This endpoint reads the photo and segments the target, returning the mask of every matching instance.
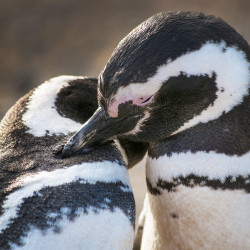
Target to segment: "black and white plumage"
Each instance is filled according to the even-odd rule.
[[[250,104],[249,90],[250,78],[250,49],[248,44],[234,29],[219,18],[193,12],[166,12],[155,15],[144,22],[127,35],[118,45],[100,76],[98,87],[99,108],[88,124],[74,136],[64,148],[64,155],[72,155],[80,149],[89,147],[101,138],[112,138],[118,135],[131,140],[149,142],[148,157],[146,167],[146,174],[148,190],[144,208],[144,228],[142,240],[142,249],[248,249],[250,245],[250,156],[249,152],[250,146],[249,136]],[[89,133],[90,127],[95,127],[98,136]]]
[[[119,143],[111,141],[97,148],[93,151],[67,159],[61,159],[60,152],[56,155],[52,151],[58,147],[80,128],[82,124],[92,115],[97,106],[97,79],[68,76],[61,76],[50,80],[42,84],[19,100],[8,112],[0,124],[0,188],[1,192],[0,203],[0,249],[131,249],[133,244],[135,216],[135,205],[126,165],[126,156],[121,154]],[[139,159],[131,152],[132,161],[136,163]],[[129,143],[125,140],[127,149],[131,151]]]

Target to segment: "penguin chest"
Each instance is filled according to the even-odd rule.
[[[195,154],[189,153],[172,155],[172,157],[162,156],[156,159],[148,159],[146,172],[148,188],[148,206],[144,229],[144,233],[142,243],[143,249],[249,249],[250,243],[250,200],[249,187],[250,183],[249,178],[249,153],[240,157],[221,155],[214,153],[206,153],[200,152]]]
[[[133,244],[134,234],[135,208],[134,199],[129,180],[127,169],[117,163],[108,162],[83,163],[48,172],[42,171],[20,179],[20,185],[10,191],[5,200],[2,206],[3,212],[0,217],[0,249],[37,249],[41,250],[46,249],[72,249],[76,250],[85,249],[131,249]]]

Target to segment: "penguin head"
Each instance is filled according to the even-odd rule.
[[[67,156],[82,148],[117,136],[131,140],[145,142],[157,141],[162,140],[174,134],[179,133],[200,123],[204,123],[217,118],[242,102],[243,98],[248,94],[249,82],[249,68],[250,52],[248,43],[230,26],[219,18],[194,12],[164,12],[151,17],[129,33],[117,46],[103,71],[99,76],[98,89],[98,101],[99,107],[92,117],[66,145],[63,152]]]

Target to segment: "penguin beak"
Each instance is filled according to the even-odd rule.
[[[64,147],[62,151],[62,158],[66,158],[74,155],[84,153],[89,151],[95,146],[115,137],[120,134],[128,132],[134,128],[138,120],[142,117],[138,115],[130,117],[114,118],[110,117],[106,111],[100,106],[93,115],[80,129],[76,134],[71,137],[71,138]]]

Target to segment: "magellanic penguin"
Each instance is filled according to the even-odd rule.
[[[97,106],[97,79],[68,76],[61,76],[50,80],[42,84],[19,100],[8,112],[0,124],[0,218],[0,249],[89,249],[131,249],[134,239],[135,205],[128,174],[126,167],[126,156],[121,154],[119,143],[111,141],[90,152],[67,159],[61,159],[60,155],[53,154],[53,149],[59,147],[63,141],[69,139],[93,113]],[[131,152],[132,162],[137,162],[137,156],[133,157]],[[125,140],[129,152],[130,150],[129,143]]]
[[[155,15],[144,22],[127,35],[116,48],[99,78],[98,91],[99,107],[95,114],[83,128],[68,142],[63,151],[64,155],[72,155],[81,148],[87,148],[102,138],[113,138],[119,134],[131,140],[150,142],[146,167],[146,174],[148,190],[146,202],[144,231],[142,239],[142,249],[249,249],[250,245],[250,145],[249,138],[250,104],[249,90],[250,76],[250,49],[248,43],[230,26],[219,18],[193,12],[166,12]],[[90,130],[95,127],[95,134]]]

